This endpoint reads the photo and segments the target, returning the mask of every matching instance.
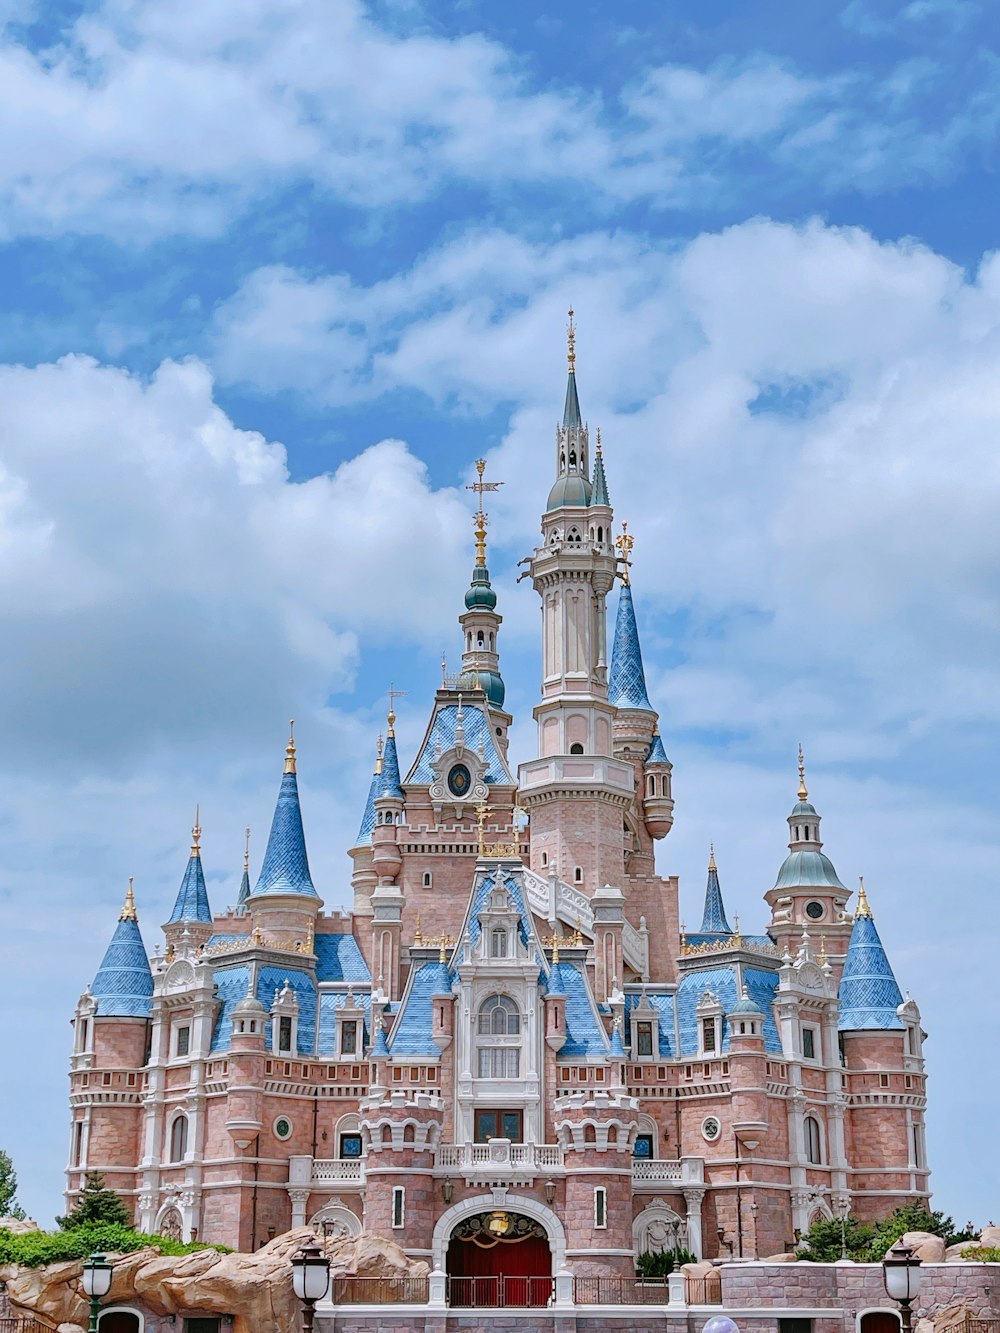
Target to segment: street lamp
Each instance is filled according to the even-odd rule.
[[[841,1231],[841,1239],[842,1243],[841,1252],[841,1261],[846,1261],[850,1258],[847,1251],[846,1232],[846,1225],[850,1210],[850,1199],[846,1195],[841,1198],[838,1209]]]
[[[113,1266],[103,1253],[93,1253],[83,1265],[82,1278],[84,1291],[90,1301],[89,1333],[97,1333],[100,1303],[111,1289]]]
[[[902,1333],[911,1333],[911,1303],[915,1300],[921,1281],[921,1261],[912,1248],[900,1240],[892,1248],[883,1260],[883,1276],[885,1289],[889,1297],[900,1304]]]
[[[310,1239],[291,1257],[293,1290],[303,1307],[303,1333],[312,1333],[316,1302],[326,1294],[330,1277],[330,1263],[314,1239]]]

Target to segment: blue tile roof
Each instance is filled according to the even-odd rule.
[[[372,777],[355,845],[362,846],[370,844],[376,818],[375,801],[379,793],[382,779],[380,771],[376,770]]]
[[[598,450],[595,460],[593,474],[592,505],[610,506],[610,502],[602,454]]]
[[[150,1018],[152,1010],[153,980],[148,958],[137,920],[130,918],[119,920],[89,992],[97,1002],[97,1016],[102,1017],[125,1017]]]
[[[740,998],[736,967],[728,966],[685,973],[682,979],[677,994],[681,1055],[696,1055],[699,1051],[697,1006],[706,989],[710,989],[720,1002],[724,1015],[731,1011]],[[770,1053],[781,1054],[780,1039],[773,1015],[772,1005],[779,978],[777,973],[749,967],[743,967],[743,979],[749,994],[764,1015],[763,1029],[765,1050]],[[722,1051],[729,1051],[729,1021],[723,1016],[722,1027]]]
[[[399,765],[395,735],[390,731],[387,737],[383,754],[381,782],[378,794],[381,797],[392,797],[403,800],[404,795],[401,785]]]
[[[612,651],[612,656],[608,687],[608,698],[611,703],[621,708],[633,708],[654,711],[648,697],[632,597],[631,586],[623,584],[620,591]]]
[[[563,426],[567,428],[579,428],[582,424],[582,418],[579,403],[575,372],[569,371],[564,408]]]
[[[168,924],[189,921],[211,923],[212,918],[200,854],[192,852],[188,862]]]
[[[236,904],[237,908],[242,912],[246,910],[246,902],[250,895],[250,882],[248,869],[244,869],[242,876]]]
[[[437,1056],[441,1053],[432,1038],[432,997],[439,994],[450,994],[454,976],[446,963],[428,961],[411,972],[396,1020],[393,1026],[389,1048],[393,1056],[417,1057],[422,1056]]]
[[[371,979],[369,970],[356,940],[352,934],[317,934],[314,938],[314,951],[317,956],[316,976],[319,982],[345,982],[369,984]]]
[[[321,1056],[334,1056],[338,1055],[336,1040],[336,1012],[347,1004],[347,993],[321,992],[319,1000],[320,1007],[317,1046],[317,1054]],[[364,1058],[364,1052],[370,1038],[370,1022],[371,996],[369,992],[362,992],[354,996],[354,1005],[363,1011],[363,1038],[356,1056],[359,1061]]]
[[[646,995],[651,1007],[658,1013],[658,1053],[661,1058],[672,1058],[675,1052],[674,995],[647,991]],[[626,1036],[629,1043],[633,1041],[631,1026],[633,1019],[633,1011],[641,1001],[641,997],[630,993],[626,998]]]
[[[701,932],[705,934],[720,933],[728,935],[733,933],[726,917],[721,888],[713,857],[708,874]]]
[[[318,897],[311,879],[303,829],[296,776],[294,772],[286,772],[283,776],[263,864],[253,896],[268,894],[295,894]]]
[[[473,948],[477,945],[481,934],[481,926],[478,916],[487,909],[488,899],[496,884],[500,871],[498,866],[490,869],[477,871],[460,940],[467,932]],[[522,943],[527,946],[534,933],[520,874],[503,873],[502,884],[507,891],[512,907],[520,917],[519,933]]]
[[[492,725],[480,706],[474,702],[463,702],[463,722],[466,748],[478,753],[482,743],[486,769],[485,780],[487,784],[513,784],[513,779],[495,746]],[[458,709],[457,704],[445,704],[438,709],[420,752],[407,778],[410,783],[430,784],[434,780],[431,765],[439,746],[442,753],[454,746]]]
[[[870,916],[859,916],[855,920],[840,982],[839,995],[840,1012],[838,1026],[841,1031],[870,1030],[898,1030],[905,1027],[896,1011],[903,1000],[873,920]]]
[[[548,988],[566,997],[566,1041],[557,1054],[559,1060],[574,1058],[605,1057],[609,1054],[609,1042],[599,1016],[587,979],[574,964],[560,961],[552,966]]]
[[[846,888],[839,879],[831,861],[824,853],[814,850],[796,850],[790,852],[780,868],[774,888],[823,887]]]
[[[275,1000],[275,993],[283,990],[286,980],[295,994],[299,1005],[297,1032],[297,1055],[314,1055],[316,1050],[317,1004],[318,993],[316,985],[312,977],[306,973],[281,967],[266,966],[259,969],[256,991],[256,997],[269,1012]],[[266,1027],[267,1035],[267,1049],[271,1049],[271,1026],[269,1022]]]
[[[214,970],[213,975],[217,996],[221,1004],[216,1020],[211,1042],[212,1053],[228,1051],[231,1047],[233,1011],[238,1003],[247,996],[249,985],[249,968],[245,964],[229,968]]]
[[[207,947],[210,948],[220,944],[226,944],[240,942],[245,942],[249,946],[250,942],[250,938],[248,934],[225,933],[214,933],[207,942]]]
[[[646,764],[661,763],[670,763],[664,747],[662,738],[657,730],[652,739],[649,751],[646,758]]]

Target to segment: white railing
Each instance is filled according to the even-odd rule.
[[[563,1149],[557,1145],[533,1144],[516,1144],[504,1139],[493,1139],[489,1143],[475,1144],[439,1145],[436,1151],[435,1163],[437,1168],[488,1174],[512,1169],[516,1171],[558,1169],[563,1166]]]
[[[561,880],[555,880],[555,902],[552,901],[551,880],[525,868],[524,879],[527,889],[529,904],[536,914],[549,921],[553,917],[574,928],[578,926],[583,931],[592,933],[594,924],[592,907],[586,894]]]
[[[670,1182],[679,1182],[682,1178],[682,1166],[679,1161],[663,1160],[639,1160],[633,1161],[632,1170],[633,1182],[647,1181],[659,1183]]]
[[[334,1182],[339,1183],[362,1182],[364,1174],[364,1164],[362,1159],[313,1159],[311,1176],[312,1181],[319,1183]]]
[[[648,949],[648,935],[644,929],[640,931],[636,929],[626,920],[623,924],[622,937],[622,947],[625,960],[643,978],[647,978],[649,974]]]

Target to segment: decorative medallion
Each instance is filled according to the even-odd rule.
[[[456,764],[450,769],[447,780],[450,792],[455,796],[464,797],[469,792],[471,785],[471,775],[467,766],[463,764]]]

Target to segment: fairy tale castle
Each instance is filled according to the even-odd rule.
[[[673,826],[672,769],[645,682],[625,532],[617,537],[599,440],[595,453],[579,407],[571,323],[568,385],[539,542],[527,563],[543,614],[536,754],[513,767],[499,651],[501,618],[487,565],[483,465],[479,464],[476,560],[461,616],[462,672],[438,688],[419,750],[402,766],[391,716],[351,856],[353,911],[322,911],[345,891],[330,867],[314,878],[307,855],[294,740],[289,742],[265,858],[253,886],[246,860],[237,906],[214,915],[206,891],[198,829],[161,950],[148,958],[130,890],[105,958],[74,1012],[68,1200],[95,1169],[130,1202],[140,1229],[252,1249],[289,1226],[313,1223],[332,1233],[380,1232],[449,1274],[632,1273],[635,1254],[682,1245],[701,1256],[756,1257],[783,1250],[818,1214],[874,1216],[929,1195],[924,1141],[925,1081],[919,1009],[900,994],[862,888],[855,903],[826,853],[800,765],[798,794],[788,817],[788,850],[768,888],[764,931],[750,935],[729,924],[713,855],[700,930],[686,934],[678,919],[678,879],[657,875],[653,847]],[[620,583],[610,644],[605,601]]]

